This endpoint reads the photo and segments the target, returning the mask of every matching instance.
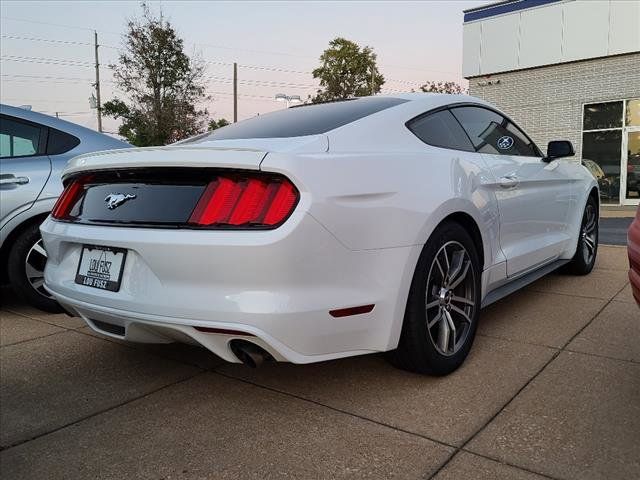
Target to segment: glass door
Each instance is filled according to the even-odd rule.
[[[622,160],[621,168],[623,175],[623,203],[629,205],[637,205],[640,201],[640,127],[625,127],[623,137]]]

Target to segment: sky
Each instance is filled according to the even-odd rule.
[[[274,99],[277,93],[305,97],[316,92],[317,83],[310,72],[320,64],[318,58],[334,37],[341,36],[375,50],[380,71],[387,80],[382,89],[383,94],[414,90],[427,80],[451,80],[467,86],[461,75],[463,10],[488,3],[484,0],[415,1],[256,2],[170,1],[147,1],[153,11],[169,20],[184,40],[186,53],[200,56],[207,64],[207,91],[213,98],[205,104],[212,118],[233,119],[232,91],[233,61],[239,64],[239,84],[238,115],[241,119],[285,107]],[[0,102],[15,105],[31,105],[34,110],[58,115],[62,118],[93,128],[97,125],[96,114],[88,106],[95,78],[93,38],[93,30],[98,31],[102,101],[124,96],[115,87],[108,65],[116,62],[128,19],[141,15],[140,3],[135,1],[4,1],[0,2]],[[105,131],[116,131],[118,122],[107,118],[104,123]]]

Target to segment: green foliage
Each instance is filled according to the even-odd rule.
[[[223,118],[222,118],[217,121],[215,119],[211,119],[209,122],[208,127],[208,131],[212,131],[221,128],[230,124],[230,122]]]
[[[435,93],[458,94],[465,93],[460,85],[456,83],[451,81],[445,82],[439,82],[429,81],[420,87],[423,92],[430,93]]]
[[[123,121],[118,131],[133,145],[142,146],[165,145],[192,136],[205,130],[207,111],[198,109],[196,105],[207,99],[203,82],[204,66],[199,60],[191,60],[183,51],[183,41],[168,21],[153,16],[143,2],[143,16],[139,19],[130,20],[127,25],[128,30],[125,36],[123,50],[116,65],[111,65],[117,87],[127,95],[127,100],[115,98],[102,105],[103,114]]]
[[[320,57],[321,66],[312,71],[313,77],[319,79],[321,88],[317,92],[316,96],[311,99],[314,103],[319,102],[337,100],[379,93],[381,87],[385,81],[383,76],[379,73],[376,63],[376,55],[370,47],[361,48],[355,43],[340,37],[331,41],[328,47]]]

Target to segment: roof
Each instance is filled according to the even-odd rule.
[[[500,15],[559,2],[560,0],[502,0],[504,1],[495,2],[485,5],[465,10],[464,11],[464,23]]]
[[[5,104],[0,104],[0,113],[6,115],[29,121],[60,130],[84,139],[93,138],[108,145],[113,145],[113,148],[129,145],[121,140],[85,127],[78,124],[38,112],[19,107],[12,106]]]

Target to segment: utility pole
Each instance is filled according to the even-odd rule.
[[[233,108],[234,112],[233,117],[233,122],[236,123],[237,121],[237,99],[238,95],[237,88],[237,64],[238,63],[234,62],[233,67]]]
[[[95,59],[95,81],[96,99],[97,121],[98,131],[102,133],[101,103],[100,88],[99,67],[98,44],[98,40],[97,31],[94,31],[94,37]]]
[[[374,67],[372,64],[371,69],[371,94],[372,96],[375,95],[374,75],[375,71]]]

